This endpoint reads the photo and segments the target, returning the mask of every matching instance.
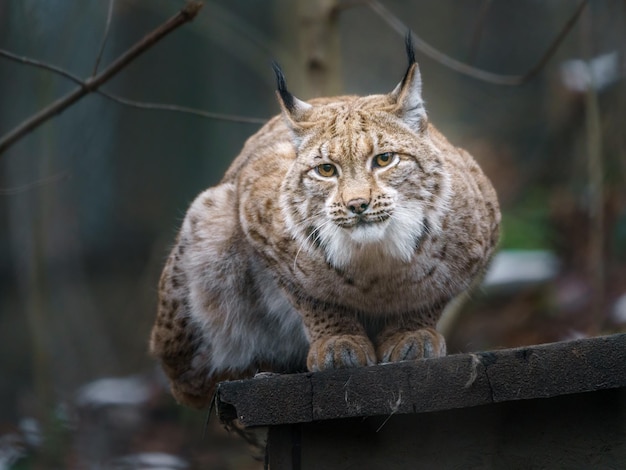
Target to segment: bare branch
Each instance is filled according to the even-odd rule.
[[[200,1],[191,1],[186,4],[181,11],[151,32],[128,50],[101,73],[83,82],[81,86],[30,117],[0,139],[0,155],[12,145],[53,116],[60,113],[68,107],[86,95],[97,90],[103,84],[112,78],[136,58],[168,34],[180,26],[192,20],[197,14],[202,6]]]
[[[104,83],[108,81],[131,62],[161,39],[180,26],[192,20],[196,16],[203,4],[198,1],[189,1],[180,12],[147,35],[123,54],[100,74],[87,80],[85,84],[89,91],[94,91]]]
[[[213,120],[217,120],[249,124],[265,124],[268,120],[264,118],[257,118],[224,114],[212,112],[176,105],[157,103],[149,103],[130,100],[100,89],[97,89],[96,93],[119,104],[140,109],[156,110],[176,112],[190,114]],[[86,83],[79,77],[60,67],[27,57],[17,55],[7,51],[0,49],[0,57],[4,57],[23,64],[29,65],[49,71],[64,77],[81,86],[86,86]]]
[[[108,40],[110,27],[112,19],[112,16],[114,8],[115,0],[109,0],[109,5],[106,22],[105,29],[102,40],[98,55],[95,63],[93,71],[92,76],[96,75],[106,44]]]
[[[265,124],[269,119],[257,118],[217,113],[176,105],[157,103],[149,103],[130,100],[102,91],[98,91],[99,94],[111,100],[126,106],[142,109],[167,111],[191,114],[210,119],[217,120],[241,123],[256,124]]]
[[[447,67],[458,72],[476,79],[497,85],[518,86],[527,82],[535,76],[545,65],[553,55],[579,18],[589,0],[582,0],[575,12],[538,62],[525,75],[505,75],[497,74],[473,67],[457,60],[439,51],[414,34],[413,39],[416,48],[429,57]],[[409,30],[408,26],[404,23],[377,0],[367,0],[369,7],[385,21],[390,27],[403,36]]]
[[[535,76],[545,65],[558,49],[562,42],[569,33],[580,17],[585,8],[588,3],[588,0],[582,0],[578,7],[547,50],[544,55],[532,69],[524,75],[524,82]]]

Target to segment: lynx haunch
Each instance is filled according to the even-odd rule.
[[[288,372],[352,367],[446,355],[445,339],[434,329],[444,306],[482,274],[497,244],[500,219],[497,197],[491,184],[468,153],[451,145],[428,120],[421,94],[421,78],[409,37],[407,41],[408,71],[392,93],[360,97],[346,96],[300,101],[287,90],[281,69],[275,67],[282,115],[273,118],[249,139],[219,184],[202,192],[190,206],[160,280],[158,312],[149,347],[168,375],[175,399],[194,408],[208,405],[217,381],[253,376],[256,371]]]

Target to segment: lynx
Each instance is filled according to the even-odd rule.
[[[303,102],[288,91],[282,71],[276,64],[277,96],[282,111],[249,139],[219,184],[201,193],[190,206],[160,280],[158,313],[151,335],[150,352],[159,359],[170,380],[173,395],[180,403],[199,408],[209,405],[218,381],[253,376],[258,370],[282,373],[356,367],[446,355],[445,339],[435,329],[442,310],[451,299],[468,288],[483,273],[498,241],[500,214],[496,195],[489,180],[467,152],[450,144],[428,120],[421,93],[422,81],[411,43],[407,37],[408,70],[391,94],[321,98]]]

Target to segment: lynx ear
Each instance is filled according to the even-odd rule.
[[[279,103],[285,115],[294,127],[300,122],[304,120],[307,113],[312,107],[312,105],[300,100],[290,93],[287,89],[284,75],[279,65],[273,61],[272,66],[276,76],[277,86],[277,95]]]
[[[395,113],[410,127],[415,130],[421,130],[425,128],[426,120],[426,113],[422,96],[422,83],[420,71],[415,59],[415,55],[410,30],[406,37],[406,50],[408,61],[408,68],[402,80],[391,93],[391,97],[396,104],[396,108]]]

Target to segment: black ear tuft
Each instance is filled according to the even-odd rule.
[[[405,44],[408,63],[407,70],[401,84],[403,88],[407,80],[412,67],[416,63],[415,54],[412,38],[411,30],[409,29],[405,37]]]
[[[408,60],[408,66],[405,74],[402,80],[391,93],[391,97],[397,104],[397,108],[396,113],[409,127],[416,131],[420,131],[425,129],[426,117],[421,91],[422,85],[421,76],[418,65],[416,61],[412,38],[410,29],[405,38],[406,53]]]
[[[407,32],[405,39],[406,55],[407,53],[408,63],[409,67],[416,62],[415,55],[414,47],[412,39],[412,34],[410,28]]]
[[[277,62],[273,61],[272,66],[276,77],[277,85],[277,90],[282,100],[284,105],[289,112],[293,112],[295,108],[295,103],[294,96],[287,90],[285,78],[283,72],[281,68]]]

